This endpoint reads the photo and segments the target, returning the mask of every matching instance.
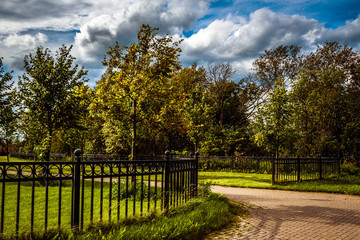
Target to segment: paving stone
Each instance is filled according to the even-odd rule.
[[[239,219],[238,223],[233,224],[226,229],[219,232],[211,234],[204,239],[277,239],[294,239],[298,240],[303,239],[338,239],[336,240],[360,239],[360,196],[353,196],[336,194],[318,193],[300,192],[273,190],[237,188],[213,186],[211,191],[223,194],[232,200],[245,203],[251,216],[244,219]]]

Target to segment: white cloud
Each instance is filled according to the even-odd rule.
[[[94,61],[104,56],[109,46],[113,46],[117,40],[122,45],[130,42],[136,40],[136,34],[142,24],[148,24],[153,27],[160,27],[160,34],[181,34],[183,29],[189,29],[192,23],[205,14],[208,7],[207,1],[194,1],[188,0],[182,1],[170,0],[166,1],[162,0],[142,0],[122,5],[122,9],[113,13],[100,15],[80,27],[80,32],[76,34],[75,41],[76,49],[84,62],[89,62]]]
[[[260,53],[267,49],[276,47],[281,44],[285,45],[292,44],[297,44],[301,46],[306,46],[311,43],[320,38],[319,33],[322,33],[322,25],[315,20],[306,18],[298,15],[289,15],[277,14],[268,9],[264,8],[253,12],[250,16],[250,20],[246,22],[243,18],[228,17],[228,20],[216,20],[190,37],[185,40],[182,47],[185,55],[184,59],[207,59],[210,61],[231,61],[242,60],[256,57]]]
[[[2,41],[0,38],[0,48],[2,51],[1,53],[5,63],[18,70],[23,68],[23,64],[24,56],[29,54],[31,52],[35,51],[37,47],[41,46],[45,46],[47,39],[47,35],[40,33],[38,33],[33,36],[28,34],[21,35],[17,34],[13,34],[3,38]]]
[[[342,42],[346,41],[350,44],[355,47],[360,47],[360,14],[355,20],[346,22],[345,26],[342,26],[334,30],[330,29],[324,29],[320,39],[323,41],[337,41]]]

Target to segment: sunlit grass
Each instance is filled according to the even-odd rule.
[[[110,223],[109,213],[111,208],[111,222],[117,222],[119,212],[119,220],[122,221],[126,218],[130,218],[142,215],[145,216],[153,213],[155,210],[161,212],[161,195],[159,195],[155,205],[155,201],[152,194],[150,198],[144,195],[142,204],[139,197],[134,200],[133,196],[129,193],[128,198],[122,198],[120,203],[114,195],[110,201],[109,195],[111,191],[109,182],[103,182],[103,198],[101,209],[101,193],[100,182],[94,181],[93,217],[93,222],[97,222]],[[4,232],[3,238],[14,236],[16,232],[17,193],[18,183],[6,183],[5,191]],[[20,196],[19,209],[20,213],[19,226],[19,234],[22,235],[30,234],[31,228],[31,212],[32,182],[20,183]],[[34,205],[34,233],[40,233],[45,231],[45,187],[40,184],[36,184],[35,188]],[[71,230],[71,181],[63,181],[61,189],[61,223],[60,228],[66,231]],[[48,217],[47,229],[59,230],[58,220],[59,208],[59,187],[57,183],[56,186],[49,186]],[[85,181],[84,196],[84,227],[88,226],[90,222],[91,188],[91,181]],[[150,192],[154,194],[154,187],[150,187]],[[0,194],[2,191],[2,185],[0,185]],[[102,209],[102,218],[99,217]],[[160,189],[157,190],[158,194],[161,193]],[[146,185],[143,190],[148,190]],[[116,186],[118,184],[114,183],[112,185]],[[133,210],[135,205],[135,212]]]
[[[293,182],[294,183],[279,184],[271,185],[271,174],[260,174],[246,173],[224,172],[199,172],[199,182],[210,182],[215,185],[227,186],[236,187],[253,188],[276,189],[286,190],[305,191],[319,192],[338,193],[345,194],[360,195],[360,177],[357,176],[343,175],[337,178],[326,179],[313,181]]]

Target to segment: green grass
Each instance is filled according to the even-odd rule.
[[[119,209],[120,220],[133,217],[151,215],[155,209],[155,200],[151,197],[149,203],[146,196],[144,196],[141,215],[141,202],[137,199],[133,200],[129,195],[128,202],[128,209],[127,218],[125,213],[126,203],[126,199],[121,199],[120,204],[120,208],[117,207],[118,203],[117,198],[109,199],[109,194],[110,190],[108,182],[105,181],[103,191],[103,203],[102,210],[103,214],[102,223],[109,223],[109,204],[111,200],[111,222],[117,222],[117,213]],[[5,192],[5,207],[4,234],[0,238],[12,238],[15,234],[16,211],[17,207],[17,183],[6,183]],[[20,235],[25,235],[30,233],[31,206],[31,198],[32,186],[30,182],[20,184],[20,223],[19,231]],[[34,233],[43,234],[45,225],[45,188],[38,183],[35,187]],[[63,181],[62,191],[61,212],[61,228],[64,232],[70,230],[71,226],[71,181]],[[59,197],[59,186],[49,186],[48,217],[48,229],[52,232],[58,232]],[[90,209],[91,187],[91,181],[85,181],[84,200],[84,226],[90,225]],[[100,222],[100,182],[94,181],[94,222]],[[156,203],[156,210],[160,212],[161,203],[159,197]],[[154,193],[154,187],[150,187],[150,192]],[[132,209],[135,203],[135,215]],[[0,185],[0,193],[2,190],[2,185]],[[148,191],[146,186],[145,191]]]
[[[125,221],[116,225],[94,225],[82,234],[76,236],[66,233],[59,236],[59,239],[131,239],[155,239],[200,239],[207,234],[215,230],[220,229],[234,221],[236,216],[240,215],[245,213],[241,205],[236,203],[230,203],[228,199],[217,194],[210,193],[205,196],[192,200],[180,207],[172,210],[170,212],[149,216],[145,218],[139,218],[129,221]]]
[[[238,173],[232,172],[199,172],[199,182],[210,182],[215,185],[238,187],[252,188],[275,189],[285,190],[304,191],[321,192],[336,193],[356,195],[360,195],[360,176],[353,176],[345,174],[337,178],[327,179],[322,180],[297,182],[284,184],[271,185],[271,174]]]
[[[46,233],[42,232],[35,232],[33,239],[101,239],[155,239],[200,239],[207,234],[213,231],[218,230],[235,221],[236,216],[246,214],[242,204],[231,202],[226,198],[220,195],[212,193],[207,193],[201,197],[194,199],[179,207],[171,210],[167,213],[162,212],[154,213],[144,217],[139,216],[116,223],[97,222],[96,224],[90,225],[81,234],[74,234],[68,229],[62,229],[60,232],[54,229],[51,230]],[[20,234],[19,239],[30,239],[29,232]],[[8,239],[16,239],[13,236]]]
[[[34,161],[32,160],[28,160],[12,157],[9,158],[10,162],[23,162]],[[7,162],[7,156],[0,156],[0,162]]]

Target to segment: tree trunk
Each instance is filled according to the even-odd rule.
[[[136,158],[136,126],[136,100],[133,100],[132,113],[132,129],[133,133],[132,140],[131,159],[131,160],[135,160]]]

